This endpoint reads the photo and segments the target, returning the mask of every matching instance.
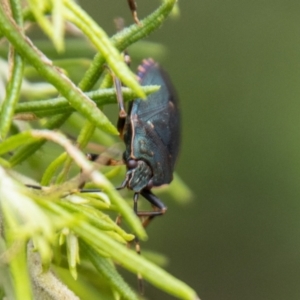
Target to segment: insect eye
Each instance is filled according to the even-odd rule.
[[[131,159],[127,161],[127,165],[128,169],[133,169],[137,167],[138,166],[138,162],[135,160]]]

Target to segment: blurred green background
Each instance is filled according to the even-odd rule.
[[[166,216],[155,221],[148,229],[150,239],[143,247],[162,252],[171,259],[167,270],[196,289],[202,300],[253,300],[279,299],[300,300],[300,138],[300,2],[296,0],[273,0],[255,1],[233,0],[179,1],[181,14],[179,19],[167,21],[163,27],[148,39],[166,45],[167,53],[160,61],[171,76],[180,96],[183,122],[181,154],[176,170],[194,192],[193,203],[182,207],[170,199],[164,199],[169,209]],[[121,15],[129,25],[132,20],[126,1],[97,0],[85,0],[80,3],[111,35],[115,30],[112,19]],[[143,17],[160,3],[156,0],[147,1],[137,0],[139,17]],[[147,285],[148,299],[174,299]]]

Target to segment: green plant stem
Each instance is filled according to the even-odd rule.
[[[22,146],[14,152],[14,154],[10,160],[9,161],[12,167],[20,163],[30,156],[33,153],[38,150],[45,144],[47,140],[43,139],[45,140],[34,141],[31,143],[27,145]],[[71,113],[66,113],[68,114],[63,114],[52,117],[45,125],[44,128],[50,130],[57,128],[58,128],[67,120]]]
[[[83,149],[86,145],[92,136],[95,130],[95,126],[91,123],[88,120],[84,125],[82,129],[80,134],[77,139],[77,145],[79,149]],[[57,184],[62,183],[67,179],[67,176],[71,166],[73,159],[72,161],[71,157],[67,157],[62,171],[59,175],[56,181]]]
[[[0,139],[4,139],[9,131],[10,127],[12,123],[14,113],[16,105],[20,98],[20,91],[23,75],[24,66],[24,62],[21,56],[16,53],[12,47],[11,49],[12,53],[13,53],[11,77],[8,82],[6,90],[6,97],[1,107],[0,120]]]
[[[95,46],[99,52],[104,56],[105,60],[116,76],[127,86],[134,90],[140,98],[145,98],[145,95],[135,76],[124,61],[118,50],[116,49],[107,35],[96,23],[93,19],[78,6],[75,2],[68,0],[63,0],[64,3],[69,10],[65,13],[66,18],[80,28]]]
[[[69,112],[73,112],[75,110],[69,104],[65,97],[61,97],[44,100],[40,100],[36,101],[24,102],[20,103],[16,106],[15,113],[22,114],[27,113],[39,118],[52,116],[58,114]],[[103,105],[112,104],[116,103],[116,94],[115,89],[111,88],[112,89],[100,89],[96,91],[88,92],[85,94],[94,101],[98,107]],[[123,95],[125,101],[131,100],[137,97],[136,93],[131,90],[127,88],[122,88]],[[142,88],[145,94],[149,94],[158,90],[160,88],[157,86],[147,86]]]
[[[174,277],[162,269],[133,252],[121,246],[115,241],[111,239],[106,235],[92,227],[89,223],[85,223],[73,229],[86,243],[95,247],[103,250],[110,249],[110,254],[112,259],[122,264],[123,267],[135,273],[140,273],[143,277],[154,285],[170,294],[181,299],[190,300],[194,300],[198,299],[196,292],[187,285]],[[90,234],[85,234],[86,231]]]
[[[56,68],[52,64],[48,59],[33,46],[29,39],[23,36],[17,29],[12,22],[8,19],[3,10],[3,8],[0,8],[0,29],[4,34],[8,40],[12,43],[16,50],[34,66],[40,74],[42,76],[46,78],[50,83],[54,85],[57,89],[69,102],[74,108],[92,122],[98,127],[107,132],[113,134],[118,134],[116,129],[99,109],[95,109],[95,104],[88,98],[62,73]]]
[[[94,248],[93,254],[95,259],[97,255],[103,256],[103,253],[108,253],[111,259],[115,262],[119,263],[123,267],[136,274],[139,273],[148,281],[162,290],[180,299],[191,300],[199,300],[195,291],[186,284],[176,278],[135,252],[129,249],[112,238],[107,231],[100,230],[91,222],[81,221],[77,223],[73,223],[73,225],[70,229],[80,237],[86,244],[88,246]],[[57,215],[64,215],[64,219],[71,218],[74,214],[73,212],[62,209],[61,204],[56,204],[55,202],[47,201],[43,201],[43,205]]]
[[[82,241],[80,243],[80,247],[85,253],[89,258],[97,270],[110,284],[117,292],[121,295],[122,299],[129,300],[138,300],[137,296],[127,284],[124,280],[116,270],[111,260],[100,256],[100,255],[88,245]]]
[[[113,36],[111,40],[115,47],[121,51],[125,50],[129,46],[134,43],[146,37],[152,32],[161,26],[170,13],[177,0],[165,0],[160,7],[147,17],[143,20],[140,21],[140,25],[134,24],[129,27],[122,30]],[[95,57],[92,64],[86,73],[79,86],[81,89],[86,90],[82,87],[86,87],[88,90],[94,86],[102,72],[103,66],[105,60],[102,54],[98,53]]]
[[[13,119],[14,111],[15,107],[20,97],[20,91],[22,82],[24,67],[24,62],[22,57],[10,46],[10,51],[12,59],[11,63],[12,65],[10,79],[9,77],[6,92],[6,96],[3,102],[1,107],[0,120],[0,139],[4,139],[9,131]],[[11,5],[12,13],[16,23],[22,31],[23,22],[22,11],[21,6],[18,0],[10,0]]]
[[[79,148],[79,149],[83,149],[87,144],[95,131],[95,125],[91,123],[88,121],[86,121],[83,127],[80,131],[80,133],[77,139],[77,144]],[[72,159],[69,157],[68,159],[67,157],[63,168],[61,172],[58,177],[57,183],[61,182],[65,179],[70,168],[72,163]],[[102,80],[101,84],[100,89],[104,89],[110,86],[111,86],[111,76],[107,73]]]
[[[46,186],[50,185],[52,177],[53,177],[56,171],[65,161],[67,157],[68,157],[66,152],[63,152],[62,154],[58,156],[55,160],[51,162],[44,173],[42,178],[41,181],[41,186]]]
[[[15,293],[15,298],[13,299],[20,300],[30,300],[32,299],[32,295],[31,286],[28,274],[26,250],[26,245],[24,242],[20,247],[19,251],[18,252],[11,261],[10,264],[10,272],[13,278],[14,278],[13,281]],[[8,243],[8,245],[12,246],[13,245],[13,241],[11,239]]]

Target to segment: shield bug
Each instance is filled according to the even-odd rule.
[[[121,138],[123,138],[126,148],[123,154],[123,160],[127,168],[126,178],[118,189],[121,189],[126,187],[134,191],[134,210],[137,215],[143,217],[147,217],[143,224],[146,226],[151,219],[166,212],[166,206],[157,196],[152,193],[152,188],[168,184],[172,181],[175,163],[178,155],[180,142],[180,115],[177,95],[168,75],[156,62],[151,59],[147,59],[142,62],[138,69],[138,79],[142,85],[160,85],[160,90],[148,96],[147,100],[139,99],[134,99],[129,105],[127,115],[119,114],[118,127]],[[140,194],[152,204],[154,211],[138,211],[138,199]],[[90,159],[94,161],[98,159],[99,155],[90,155]],[[81,189],[81,192],[90,192],[90,189]],[[111,160],[106,163],[110,164]]]
[[[143,216],[148,217],[143,225],[145,225],[156,216],[164,214],[166,210],[164,203],[150,191],[154,187],[158,187],[164,184],[168,184],[172,181],[175,162],[178,156],[180,140],[180,116],[177,96],[174,88],[166,72],[155,62],[151,59],[147,59],[142,62],[138,69],[138,79],[142,85],[159,85],[161,89],[157,92],[149,95],[147,100],[140,99],[136,99],[130,102],[126,119],[119,117],[118,128],[125,143],[126,149],[123,155],[123,159],[127,167],[126,177],[121,187],[122,188],[126,187],[134,191],[134,210],[138,216]],[[142,212],[138,211],[137,202],[140,194],[151,203],[155,211]]]

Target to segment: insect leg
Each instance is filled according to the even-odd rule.
[[[143,222],[143,226],[146,227],[147,227],[152,220],[157,216],[164,215],[167,209],[167,208],[163,202],[155,195],[149,190],[144,189],[141,193],[142,196],[151,203],[154,209],[154,211],[139,212],[138,216],[147,216],[147,217]]]
[[[122,92],[122,84],[120,80],[113,74],[112,74],[114,85],[116,92],[117,100],[119,107],[119,118],[123,118],[122,119],[126,118],[127,114],[125,109],[123,97]]]
[[[42,190],[42,186],[35,185],[29,184],[25,184],[26,187],[38,190]]]
[[[133,18],[135,22],[135,23],[139,25],[140,23],[140,22],[137,15],[137,8],[136,1],[134,0],[127,0],[129,6],[132,13]]]

